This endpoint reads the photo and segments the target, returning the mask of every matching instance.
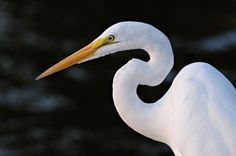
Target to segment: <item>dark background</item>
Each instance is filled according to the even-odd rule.
[[[174,77],[182,67],[192,62],[199,61],[204,61],[213,65],[226,75],[235,86],[236,82],[236,1],[232,0],[212,1],[208,0],[200,1],[160,1],[156,0],[150,1],[121,1],[101,0],[97,1],[87,0],[68,1],[0,0],[0,156],[15,156],[42,155],[46,156],[75,155],[109,155],[148,156],[169,156],[173,154],[167,146],[156,142],[142,136],[130,129],[120,118],[113,105],[112,96],[112,79],[116,71],[132,57],[137,57],[145,60],[149,58],[142,51],[134,50],[124,53],[119,53],[76,66],[39,81],[34,81],[35,77],[47,68],[71,53],[86,45],[111,25],[120,21],[134,20],[149,23],[160,29],[168,36],[172,43],[175,56],[175,63],[174,68],[164,83],[156,87],[139,86],[138,93],[145,102],[154,102],[166,92]]]

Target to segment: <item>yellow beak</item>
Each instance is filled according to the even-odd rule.
[[[71,66],[92,56],[96,53],[97,49],[106,44],[107,43],[106,39],[108,39],[105,37],[100,39],[99,39],[91,43],[83,48],[79,50],[62,60],[45,71],[36,78],[36,80],[38,80],[42,78],[46,77],[57,72],[67,68]]]

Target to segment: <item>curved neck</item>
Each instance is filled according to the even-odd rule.
[[[113,82],[113,98],[115,106],[119,114],[126,124],[136,131],[150,138],[163,142],[167,143],[168,133],[168,129],[167,112],[170,107],[167,103],[165,96],[167,96],[167,94],[155,103],[151,104],[144,103],[138,96],[136,92],[138,84],[140,84],[152,86],[160,84],[164,79],[167,75],[171,69],[173,65],[173,55],[172,50],[170,45],[164,45],[164,47],[153,47],[154,43],[150,49],[148,46],[141,48],[147,51],[150,56],[149,62],[145,62],[140,60],[134,59],[131,60],[125,65],[120,69],[116,72]]]

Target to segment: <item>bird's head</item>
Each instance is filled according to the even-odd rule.
[[[59,62],[45,71],[36,78],[36,80],[46,77],[52,74],[67,68],[75,64],[76,64],[104,56],[115,52],[120,51],[132,49],[138,49],[139,42],[144,42],[148,40],[143,40],[143,38],[151,38],[154,36],[152,32],[153,31],[158,30],[151,26],[151,25],[139,22],[121,22],[116,24],[115,24],[105,30],[102,34],[89,44],[88,45],[72,54]]]

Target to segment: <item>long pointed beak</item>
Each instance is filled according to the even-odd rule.
[[[99,48],[106,43],[106,38],[101,38],[91,43],[83,48],[79,50],[62,60],[45,71],[37,77],[36,78],[35,80],[38,80],[48,76],[62,70],[67,68],[92,56],[96,53],[97,49]]]

